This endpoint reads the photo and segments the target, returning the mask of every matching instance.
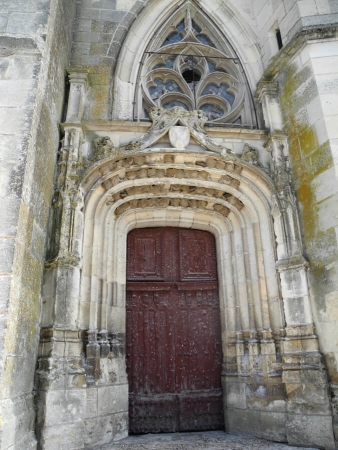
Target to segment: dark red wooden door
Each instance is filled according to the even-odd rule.
[[[129,383],[129,433],[148,433],[222,429],[224,425],[221,380],[222,350],[214,236],[205,231],[169,228],[136,229],[128,235],[127,290],[127,368]]]

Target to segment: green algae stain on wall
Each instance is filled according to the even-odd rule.
[[[285,130],[289,137],[289,153],[294,185],[299,205],[301,221],[306,253],[311,265],[311,269],[316,270],[316,277],[321,276],[321,272],[317,272],[320,267],[322,272],[326,262],[324,252],[317,252],[317,247],[322,248],[328,245],[326,233],[320,230],[318,221],[319,207],[316,196],[316,190],[314,181],[318,175],[333,167],[333,161],[329,142],[319,145],[318,138],[315,127],[310,125],[307,113],[306,105],[318,94],[310,68],[306,66],[298,71],[296,65],[290,65],[280,75],[280,85],[281,91],[280,102],[285,125]],[[323,255],[318,258],[319,254]]]
[[[320,193],[320,187],[323,177],[330,176],[328,171],[334,165],[331,147],[329,142],[325,142],[320,145],[315,126],[310,123],[307,106],[318,94],[314,85],[314,77],[308,69],[297,71],[295,66],[288,66],[280,76],[280,102],[285,126],[284,130],[289,137],[289,152],[293,183],[297,196],[304,247],[304,255],[310,263],[310,269],[308,273],[313,309],[314,321],[317,325],[322,322],[321,330],[334,326],[330,321],[326,297],[337,290],[337,270],[333,264],[338,260],[337,239],[335,229],[325,222],[328,228],[323,229],[323,222],[322,193]],[[338,382],[338,373],[335,359],[326,355],[326,361],[330,379]],[[327,337],[324,332],[319,332],[320,342],[324,342]],[[323,347],[322,352],[326,353]]]
[[[313,152],[317,147],[318,149],[318,141],[317,137],[316,132],[313,128],[314,127],[309,127],[299,135],[299,141],[301,150],[303,155],[306,156]]]

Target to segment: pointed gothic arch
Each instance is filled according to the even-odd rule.
[[[145,116],[141,104],[140,93],[142,89],[142,81],[146,76],[145,71],[148,64],[148,59],[156,61],[156,56],[152,57],[153,53],[158,54],[159,49],[170,35],[181,34],[183,38],[180,47],[188,45],[189,39],[184,40],[191,30],[191,21],[183,19],[187,16],[187,10],[190,9],[190,16],[196,18],[194,34],[190,32],[190,46],[194,44],[194,55],[202,50],[204,66],[208,66],[205,56],[213,49],[214,55],[210,54],[211,60],[215,59],[217,67],[228,72],[228,77],[232,77],[236,72],[237,83],[243,87],[242,94],[246,92],[254,91],[255,87],[263,72],[261,58],[253,31],[237,11],[231,9],[229,5],[220,5],[213,0],[209,2],[201,2],[197,5],[193,0],[187,0],[182,3],[176,0],[171,0],[169,4],[160,1],[144,9],[135,21],[120,52],[115,74],[113,99],[120,99],[113,102],[113,118],[124,120],[138,120]],[[219,115],[224,111],[223,117],[231,108],[225,96],[221,94],[219,102],[212,98]],[[255,120],[251,118],[253,104],[249,105],[248,97],[245,106],[245,121],[251,125]],[[240,115],[235,113],[230,118],[230,123],[239,122]],[[218,79],[218,89],[210,94],[214,97],[220,93],[221,83]],[[184,107],[190,108],[189,99],[184,99],[182,103]],[[230,97],[237,91],[236,86],[230,86]],[[227,65],[227,69],[221,67],[220,60]],[[152,102],[149,98],[146,102],[148,109]],[[178,31],[176,26],[183,26],[184,30]],[[233,62],[238,61],[238,68]],[[172,99],[169,94],[168,103]],[[203,106],[203,102],[197,106]],[[217,10],[217,14],[212,13]],[[149,61],[154,66],[153,61]]]

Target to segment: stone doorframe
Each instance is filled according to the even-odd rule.
[[[281,212],[281,207],[274,186],[261,170],[246,163],[229,161],[225,158],[199,154],[161,151],[154,149],[149,152],[118,159],[93,170],[83,184],[87,192],[95,186],[86,202],[86,215],[80,319],[80,329],[113,331],[124,339],[125,329],[126,243],[127,233],[135,228],[161,226],[180,226],[210,231],[216,238],[224,362],[223,378],[226,412],[226,428],[235,431],[246,431],[269,437],[265,429],[271,429],[271,416],[262,404],[261,391],[276,424],[272,433],[274,439],[285,440],[287,416],[286,396],[283,381],[283,355],[288,341],[285,320],[292,336],[290,347],[295,340],[299,341],[299,324],[312,351],[317,351],[317,341],[313,333],[312,320],[307,290],[306,267],[301,256],[298,229],[292,228],[297,222]],[[288,204],[286,209],[291,216],[294,212]],[[188,186],[194,186],[198,191],[189,192]],[[280,278],[276,270],[276,258],[278,263]],[[302,302],[295,310],[294,302]],[[261,384],[256,383],[257,376]],[[251,400],[254,406],[248,406]]]
[[[125,363],[126,245],[128,232],[135,228],[169,226],[200,229],[211,232],[216,239],[223,354],[223,384],[226,431],[243,432],[273,440],[312,445],[319,439],[318,445],[327,446],[332,434],[332,415],[327,394],[327,380],[312,322],[306,278],[306,265],[302,256],[296,209],[284,181],[282,203],[278,190],[278,180],[283,180],[283,165],[278,168],[276,186],[261,168],[236,158],[216,155],[202,150],[196,153],[173,149],[152,148],[142,152],[125,154],[96,163],[85,175],[78,192],[83,194],[83,201],[74,201],[63,211],[61,244],[73,251],[72,255],[59,256],[46,272],[46,292],[54,290],[52,307],[53,315],[45,323],[55,323],[43,329],[37,378],[40,395],[39,431],[42,441],[52,443],[61,426],[54,420],[66,422],[62,424],[65,439],[75,433],[84,446],[97,445],[124,437],[128,432],[128,386]],[[311,432],[319,427],[325,430],[323,434]],[[68,414],[54,414],[60,407]],[[299,436],[299,428],[308,438]]]

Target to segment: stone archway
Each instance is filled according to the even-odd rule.
[[[276,382],[273,366],[277,361],[276,343],[273,339],[272,328],[277,331],[283,326],[283,314],[278,281],[274,267],[274,244],[273,225],[268,206],[271,197],[269,181],[262,176],[261,181],[257,184],[257,173],[248,166],[216,156],[176,152],[167,153],[156,150],[150,153],[129,155],[103,164],[89,173],[84,183],[85,190],[90,194],[86,200],[86,219],[85,230],[82,301],[90,293],[90,303],[80,303],[80,320],[82,329],[103,330],[101,334],[114,332],[116,344],[124,341],[125,330],[126,238],[131,229],[162,226],[169,226],[207,230],[215,236],[217,253],[223,352],[223,387],[231,417],[236,409],[232,392],[245,386],[238,383],[237,376],[249,376],[254,373],[255,350],[248,354],[246,348],[249,342],[252,349],[262,348],[263,364],[259,370],[264,371],[265,385],[270,386],[272,375],[274,387]],[[125,369],[121,366],[120,378],[125,376]],[[262,246],[264,232],[269,237]],[[127,395],[124,389],[124,404],[126,409]],[[227,427],[233,427],[227,418]]]
[[[290,369],[284,362],[294,360],[294,349],[303,339],[312,350],[310,358],[320,358],[316,337],[313,333],[305,273],[304,260],[300,257],[296,224],[292,203],[287,203],[283,214],[277,191],[272,181],[263,170],[232,155],[219,155],[202,149],[198,152],[175,149],[147,148],[134,154],[128,150],[118,156],[99,159],[84,175],[81,185],[84,194],[83,203],[76,204],[76,210],[63,216],[64,241],[73,229],[72,246],[80,251],[81,271],[66,254],[52,265],[48,277],[50,287],[56,278],[58,286],[66,280],[71,293],[78,292],[77,297],[56,297],[55,304],[59,322],[68,318],[75,319],[79,331],[56,329],[41,342],[47,347],[61,342],[73,351],[76,370],[72,386],[64,391],[65,398],[75,398],[80,407],[87,405],[89,417],[77,424],[99,433],[103,420],[110,431],[105,436],[117,439],[128,434],[128,385],[126,377],[125,345],[126,289],[126,245],[128,232],[136,228],[169,226],[209,231],[215,236],[219,285],[223,362],[222,380],[224,397],[226,430],[234,432],[245,432],[284,441],[287,423],[287,396],[285,389],[289,382]],[[297,301],[302,303],[302,313],[306,324],[302,326],[303,337],[296,336],[299,317],[293,315],[289,277],[297,288]],[[46,415],[53,404],[54,391],[49,389],[46,395]],[[87,442],[103,442],[87,431]],[[47,362],[53,365],[52,373],[59,378],[59,370],[52,359]],[[41,381],[46,374],[42,366],[37,375]],[[96,406],[94,419],[90,417],[92,401]],[[213,144],[201,133],[207,145]],[[64,309],[64,300],[70,305]]]

